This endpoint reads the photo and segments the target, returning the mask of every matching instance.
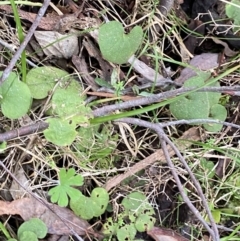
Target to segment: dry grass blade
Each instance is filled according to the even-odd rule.
[[[143,170],[150,165],[157,161],[159,161],[163,163],[167,163],[166,162],[164,154],[162,150],[157,150],[156,152],[144,159],[140,161],[131,167],[130,167],[126,173],[117,175],[106,182],[105,187],[108,192],[110,190],[114,187],[118,185],[125,179],[131,176],[141,170]],[[199,132],[198,128],[194,127],[192,128],[191,128],[185,132],[183,134],[177,141],[177,145],[180,151],[185,151],[188,147],[192,145],[191,141],[196,141],[201,140],[201,136]],[[168,146],[169,155],[171,156],[175,155],[175,152],[170,148],[172,147]],[[189,140],[187,141],[180,141],[182,140]]]

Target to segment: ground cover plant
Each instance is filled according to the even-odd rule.
[[[239,190],[240,186],[239,175],[240,156],[239,151],[239,55],[240,43],[238,38],[240,5],[239,1],[157,1],[48,1],[11,1],[0,1],[1,60],[0,85],[0,105],[1,111],[0,140],[1,144],[0,237],[4,240],[125,240],[169,240],[173,241],[200,240],[239,240]]]

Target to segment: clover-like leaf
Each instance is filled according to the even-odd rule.
[[[45,237],[47,233],[47,227],[45,223],[41,220],[37,218],[33,218],[27,221],[26,221],[19,227],[18,232],[17,234],[21,241],[22,240],[23,240],[22,236],[27,237],[27,235],[31,235],[32,236],[30,233],[26,233],[26,232],[30,232],[34,234],[36,237],[41,239]],[[28,240],[33,240],[29,238]],[[26,240],[28,239],[23,239]]]
[[[93,218],[93,217],[97,217],[101,215],[105,212],[109,199],[109,195],[105,189],[100,187],[93,189],[93,190],[90,197],[87,197],[83,195],[80,196],[78,200],[77,199],[73,200],[71,198],[70,202],[70,206],[74,213],[78,215],[83,219],[87,220]]]
[[[71,122],[72,121],[65,120],[58,118],[51,118],[46,121],[47,122],[49,123],[49,127],[45,130],[44,131],[44,135],[47,140],[57,145],[61,146],[65,146],[69,145],[73,142],[76,137],[77,133],[75,129],[76,129],[76,124]]]
[[[21,81],[19,79],[16,73],[11,72],[9,76],[3,83],[0,87],[1,103],[1,108],[4,115],[5,116],[11,119],[16,119],[21,117],[27,113],[31,105],[32,101],[32,99],[30,91],[27,85]],[[0,72],[0,76],[1,74],[3,72]]]
[[[58,81],[63,80],[74,79],[68,75],[70,74],[65,71],[55,67],[45,66],[42,67],[37,67],[30,70],[27,75],[26,80],[27,85],[28,85],[31,92],[33,98],[36,99],[42,99],[48,96],[49,92],[50,90],[51,92]]]
[[[214,177],[215,173],[215,167],[214,169],[215,164],[211,161],[204,159],[206,158],[202,158],[201,157],[200,162],[201,169],[196,170],[196,174],[202,179],[199,180],[204,179],[206,180],[206,176],[207,174],[207,178],[210,179]],[[204,176],[203,174],[204,171]]]
[[[75,169],[71,168],[67,170],[65,168],[61,168],[63,169],[60,169],[59,178],[60,183],[58,186],[51,188],[49,192],[48,193],[51,197],[51,202],[55,203],[57,202],[59,206],[63,207],[67,206],[69,201],[68,198],[69,196],[71,200],[78,200],[81,195],[82,195],[80,191],[70,186],[79,186],[83,185],[83,177],[80,175],[75,173]]]
[[[126,63],[131,56],[136,52],[142,41],[143,31],[140,26],[136,26],[131,30],[129,34],[124,34],[124,29],[121,23],[117,21],[112,21],[102,25],[99,30],[99,44],[101,52],[104,58],[109,61],[117,64],[121,64]]]

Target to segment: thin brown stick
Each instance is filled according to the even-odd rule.
[[[208,205],[207,201],[202,191],[201,187],[199,183],[196,179],[194,175],[186,162],[182,156],[180,152],[167,136],[162,129],[160,124],[151,123],[149,122],[134,118],[124,118],[119,121],[125,122],[131,124],[139,125],[151,129],[157,133],[160,139],[163,152],[169,167],[170,167],[172,174],[173,175],[177,185],[180,193],[183,199],[186,203],[190,209],[198,219],[204,226],[208,231],[212,237],[214,241],[218,241],[220,240],[219,235],[218,228],[217,230],[216,224],[213,217]],[[182,163],[188,172],[190,177],[194,184],[203,203],[203,205],[207,213],[212,226],[212,230],[202,216],[200,215],[198,211],[191,202],[185,192],[181,182],[179,178],[174,165],[172,161],[171,160],[169,152],[169,147],[171,147],[174,152],[179,158]],[[166,143],[168,143],[168,147],[167,145]]]

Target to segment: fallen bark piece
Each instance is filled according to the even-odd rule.
[[[155,241],[190,241],[179,234],[172,230],[168,229],[161,228],[157,227],[154,227],[153,229],[147,232]]]
[[[90,224],[86,221],[79,218],[73,212],[66,208],[61,207],[57,205],[45,202],[45,204],[43,204],[39,201],[34,198],[23,198],[21,199],[15,200],[11,202],[0,201],[0,215],[20,215],[25,221],[34,218],[38,218],[42,220],[46,225],[48,229],[48,234],[65,235],[70,235],[75,234],[82,235],[91,234],[89,235],[99,236],[90,228]]]

